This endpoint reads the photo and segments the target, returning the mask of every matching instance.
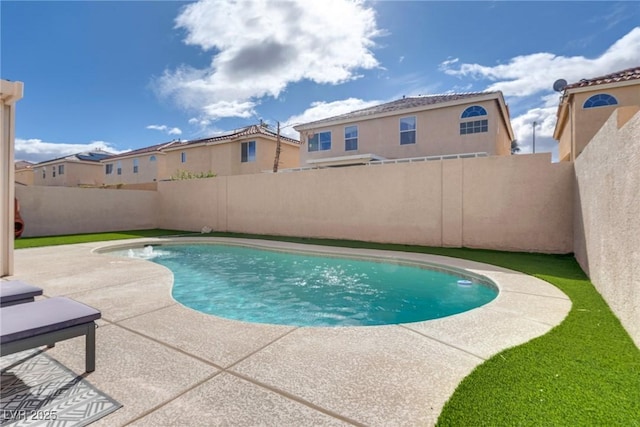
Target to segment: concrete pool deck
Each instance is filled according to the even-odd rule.
[[[487,305],[455,316],[408,324],[366,327],[313,328],[245,323],[203,314],[183,306],[171,298],[172,273],[164,267],[149,261],[98,253],[94,250],[111,246],[159,244],[188,239],[162,238],[79,244],[16,250],[14,277],[44,288],[44,297],[64,295],[102,310],[97,332],[96,371],[86,376],[88,381],[124,405],[92,426],[134,425],[139,426],[176,425],[372,425],[434,425],[444,404],[462,379],[481,363],[498,352],[544,334],[564,319],[572,305],[568,297],[554,286],[536,278],[498,267],[459,259],[411,253],[327,247],[258,240],[213,238],[197,238],[196,242],[231,242],[298,251],[310,251],[444,264],[487,276],[501,288],[498,297]],[[47,353],[78,374],[84,374],[84,339],[76,338],[59,343]]]

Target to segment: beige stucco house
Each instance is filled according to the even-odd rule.
[[[615,110],[619,107],[640,105],[640,66],[602,76],[584,80],[564,86],[560,104],[557,111],[557,121],[553,136],[559,143],[559,161],[574,161]]]
[[[178,141],[171,141],[111,156],[102,160],[102,169],[103,181],[105,185],[110,185],[127,184],[125,185],[152,183],[167,177],[166,156],[164,150],[172,146],[182,144]]]
[[[104,180],[102,170],[101,160],[113,154],[102,150],[95,150],[71,155],[41,162],[33,166],[34,174],[34,185],[45,186],[64,186],[68,187],[87,186],[98,186],[102,185]]]
[[[210,138],[187,141],[174,141],[113,156],[103,160],[105,177],[105,184],[138,184],[171,179],[183,172],[197,174],[210,172],[219,176],[260,173],[273,170],[278,135],[264,126],[252,125]],[[279,168],[292,168],[298,166],[299,141],[280,135],[281,151],[279,161]]]
[[[22,185],[34,185],[34,171],[33,167],[35,164],[31,162],[25,161],[19,161],[15,163],[15,182]]]
[[[296,126],[293,128],[301,133],[301,140],[304,145],[300,151],[300,166],[330,166],[362,164],[379,159],[395,159],[477,153],[492,155],[510,155],[514,135],[510,123],[509,112],[501,92],[487,92],[406,97],[384,104]]]

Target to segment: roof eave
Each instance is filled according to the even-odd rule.
[[[331,120],[331,118],[316,121],[295,126],[294,129],[299,132],[313,129],[324,128],[362,121],[376,119],[393,116],[405,115],[428,110],[437,109],[460,105],[497,99],[501,99],[501,92],[489,92],[491,93],[480,94],[477,96],[435,103],[421,106],[395,110],[386,112],[341,119]],[[503,99],[502,104],[505,104]],[[510,133],[513,134],[512,130]]]

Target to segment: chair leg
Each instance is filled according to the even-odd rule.
[[[85,360],[86,368],[86,372],[93,372],[95,369],[95,346],[96,326],[93,322],[88,327],[85,341],[86,347],[86,362]]]

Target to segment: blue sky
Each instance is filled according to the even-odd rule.
[[[0,77],[24,82],[24,97],[17,105],[16,130],[16,159],[37,162],[97,147],[119,152],[177,139],[197,139],[262,121],[291,125],[282,132],[297,137],[291,126],[411,95],[490,90],[502,90],[509,105],[513,128],[524,152],[531,152],[532,124],[536,120],[536,152],[556,150],[552,137],[558,96],[550,87],[560,77],[572,82],[640,65],[640,9],[637,2],[463,2],[399,1],[353,2],[341,0],[172,2],[168,1],[91,1],[4,1],[0,2],[1,24]]]

